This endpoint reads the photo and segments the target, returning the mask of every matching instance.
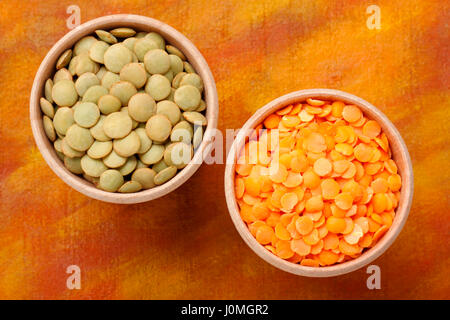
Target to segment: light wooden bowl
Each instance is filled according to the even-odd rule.
[[[258,110],[244,125],[234,141],[227,158],[225,173],[225,189],[227,205],[234,225],[245,242],[256,254],[269,263],[280,269],[294,274],[311,277],[330,277],[345,274],[365,266],[381,255],[394,241],[400,232],[408,216],[413,196],[413,174],[411,160],[406,146],[400,134],[395,127],[383,113],[365,100],[351,94],[337,90],[323,89],[310,89],[290,93],[274,100]],[[246,226],[245,222],[241,219],[236,199],[234,182],[236,155],[241,149],[245,142],[245,131],[254,128],[264,120],[271,113],[294,102],[303,101],[310,97],[339,100],[359,106],[367,117],[378,121],[388,138],[394,158],[398,166],[398,171],[402,178],[402,186],[400,200],[392,226],[376,245],[365,252],[356,259],[335,265],[324,267],[309,267],[289,262],[278,257],[270,252],[257,242]]]
[[[52,47],[42,62],[35,77],[30,98],[30,117],[33,134],[38,147],[49,167],[66,183],[78,191],[90,197],[107,202],[128,204],[144,202],[164,196],[179,187],[193,175],[203,162],[203,155],[207,153],[212,146],[211,141],[217,126],[218,114],[219,110],[217,93],[214,79],[207,63],[202,55],[192,42],[188,40],[185,36],[173,28],[162,22],[154,19],[137,15],[119,14],[101,17],[87,22],[69,32]],[[160,33],[168,42],[181,50],[201,77],[204,83],[204,98],[207,106],[206,113],[208,124],[201,144],[190,163],[171,180],[160,186],[135,193],[125,194],[106,192],[96,188],[89,182],[80,177],[69,172],[57,155],[52,144],[45,135],[42,122],[42,114],[40,109],[39,100],[43,95],[45,81],[54,74],[56,61],[65,50],[72,47],[80,38],[93,33],[97,29],[109,30],[118,27],[131,27],[138,31],[154,31]]]

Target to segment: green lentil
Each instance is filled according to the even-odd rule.
[[[126,114],[122,112],[114,112],[109,114],[104,121],[103,128],[105,134],[111,138],[115,139],[119,139],[124,137],[128,135],[132,128],[132,122],[130,117]]]
[[[71,172],[75,174],[82,174],[83,172],[83,170],[81,166],[81,158],[77,157],[72,158],[65,156],[63,161],[66,168]]]
[[[65,50],[58,59],[53,77],[45,82],[43,96],[39,101],[45,133],[53,143],[56,153],[70,172],[82,176],[99,188],[109,192],[129,193],[151,188],[169,180],[192,160],[194,148],[198,148],[203,138],[203,126],[207,120],[202,113],[206,108],[206,102],[202,99],[203,81],[189,63],[181,50],[169,44],[156,32],[137,32],[133,28],[121,27],[110,30],[96,30],[93,36],[85,36],[76,43],[73,48]],[[192,123],[196,123],[194,131]]]
[[[111,140],[111,138],[105,134],[104,130],[103,129],[104,122],[106,118],[106,116],[105,115],[101,115],[96,125],[90,128],[91,135],[98,141],[100,141],[102,142]]]
[[[151,74],[163,74],[167,72],[171,66],[170,58],[166,51],[159,49],[152,49],[147,52],[144,57],[144,63],[147,71]]]
[[[92,102],[96,104],[100,98],[101,97],[107,94],[108,94],[108,90],[104,87],[100,85],[93,85],[87,89],[82,98],[82,102]]]
[[[81,159],[81,167],[84,173],[85,173],[90,176],[94,177],[98,177],[104,172],[108,169],[101,160],[97,159],[94,159],[87,155],[84,155]]]
[[[158,114],[151,117],[147,122],[145,130],[150,139],[157,142],[164,142],[170,135],[172,127],[170,120],[166,116],[161,114]]]
[[[82,157],[85,153],[85,152],[78,151],[71,148],[67,142],[67,138],[63,138],[61,142],[61,146],[62,152],[65,156],[72,158],[78,157]]]
[[[75,87],[78,94],[78,95],[82,97],[89,88],[95,85],[99,85],[101,83],[95,73],[87,72],[78,77],[78,78],[75,82]]]
[[[63,80],[67,80],[72,81],[73,79],[72,74],[65,68],[60,68],[55,74],[53,78],[53,83],[57,83],[59,81]]]
[[[56,65],[56,69],[58,70],[67,66],[69,63],[72,57],[72,50],[70,49],[66,49],[61,55],[57,61]]]
[[[149,189],[155,187],[154,178],[156,174],[157,173],[153,170],[149,168],[137,168],[132,175],[131,180],[135,181],[140,183],[143,189]]]
[[[95,73],[98,72],[99,68],[100,68],[98,64],[90,58],[88,53],[83,53],[78,56],[77,62],[75,67],[75,71],[76,75],[80,76],[84,73],[89,72]]]
[[[45,114],[43,117],[43,125],[45,133],[49,139],[52,142],[56,140],[56,135],[52,120],[47,116]]]
[[[158,46],[160,49],[164,49],[165,47],[165,41],[163,37],[159,34],[155,32],[151,32],[147,34],[146,33],[145,38],[153,40]]]
[[[138,136],[140,140],[140,147],[137,153],[140,154],[144,153],[148,151],[152,145],[152,141],[148,136],[144,128],[137,128],[135,131]]]
[[[122,166],[126,163],[127,159],[126,157],[123,157],[119,155],[113,150],[104,158],[103,157],[103,162],[107,167],[112,168],[118,168]]]
[[[155,175],[154,179],[154,183],[157,185],[160,185],[166,182],[174,177],[177,172],[177,168],[174,166],[169,166],[169,167],[164,169]]]
[[[176,89],[180,86],[181,81],[184,76],[188,74],[184,72],[179,72],[174,78],[172,81],[172,87]]]
[[[53,123],[56,131],[62,135],[66,135],[67,129],[75,122],[74,120],[73,111],[71,108],[67,107],[62,107],[57,109],[55,115],[53,119]]]
[[[154,100],[159,101],[164,99],[169,96],[169,95],[171,91],[171,86],[170,82],[165,76],[158,74],[153,74],[149,79],[146,85],[145,90],[146,92],[152,96]]]
[[[69,146],[75,150],[80,151],[85,151],[89,149],[89,147],[93,144],[94,140],[89,130],[78,125],[74,123],[67,131],[65,138]]]
[[[53,105],[46,99],[42,97],[40,99],[40,107],[42,112],[47,116],[52,119],[54,118],[55,112]]]
[[[96,30],[95,32],[100,39],[109,44],[115,44],[118,42],[116,37],[109,32],[102,30]]]
[[[112,151],[113,145],[111,141],[94,141],[94,142],[91,146],[87,151],[87,155],[90,157],[94,159],[100,159],[105,157]]]
[[[204,126],[207,125],[207,121],[206,117],[202,114],[194,111],[195,112],[184,112],[183,115],[184,119],[193,124]]]
[[[164,115],[168,118],[172,125],[173,125],[177,124],[180,120],[181,116],[181,113],[179,108],[174,102],[166,100],[165,100],[158,102],[156,105],[156,113]]]
[[[103,64],[104,62],[104,57],[105,53],[110,46],[109,44],[103,41],[98,41],[92,45],[89,51],[89,56],[92,61]]]
[[[119,172],[124,176],[128,175],[129,174],[134,171],[137,165],[137,161],[138,162],[135,156],[134,155],[130,157],[129,157],[125,163],[125,164],[118,168]]]
[[[123,193],[132,193],[140,191],[142,189],[142,185],[139,182],[135,181],[126,181],[118,190],[118,192]]]
[[[164,149],[165,149],[163,145],[152,144],[152,145],[148,151],[144,153],[139,155],[140,159],[144,164],[149,165],[154,164],[160,161],[163,157],[164,153]]]
[[[133,62],[126,65],[121,69],[120,74],[120,79],[124,81],[127,81],[133,84],[136,88],[140,88],[144,86],[147,80],[147,76],[145,68],[140,64],[135,62]]]
[[[110,30],[110,32],[113,36],[121,38],[125,38],[134,36],[136,33],[136,31],[134,29],[126,27],[119,27],[121,28],[116,28],[112,30]]]
[[[83,53],[87,53],[94,42],[98,41],[95,37],[91,36],[86,36],[79,40],[75,45],[73,51],[75,56],[77,56]]]
[[[51,103],[53,103],[52,92],[53,85],[53,81],[51,79],[47,79],[44,86],[44,94],[46,99]]]
[[[74,119],[77,124],[82,127],[86,128],[90,128],[94,126],[97,122],[99,120],[100,114],[99,107],[98,109],[97,105],[91,102],[83,102],[79,104],[74,112]]]
[[[177,48],[171,45],[166,45],[166,49],[168,53],[178,56],[181,60],[185,61],[186,59],[185,55]]]
[[[113,148],[115,152],[119,155],[123,157],[129,157],[135,154],[139,151],[140,147],[140,139],[138,135],[135,131],[131,131],[126,137],[119,139],[115,139],[113,142]]]
[[[128,111],[130,116],[135,120],[141,122],[145,122],[152,116],[156,113],[156,104],[153,98],[149,94],[145,93],[137,93],[131,97],[128,104]]]
[[[180,86],[175,92],[174,97],[175,102],[182,110],[187,111],[191,111],[196,109],[199,104],[201,100],[201,94],[199,90],[195,87],[191,85]]]
[[[69,80],[61,80],[54,84],[52,90],[52,97],[54,102],[59,106],[64,107],[64,106],[69,107],[75,104],[78,98],[78,95],[73,81]]]
[[[203,90],[203,82],[199,75],[194,73],[188,73],[182,78],[179,85],[180,87],[186,85],[191,85],[195,87],[199,90],[200,94]]]
[[[131,62],[132,62],[132,55],[130,50],[121,43],[116,43],[118,44],[114,44],[107,49],[104,55],[104,62],[105,66],[109,71],[117,73],[122,69],[122,67]]]
[[[128,104],[128,102],[133,95],[137,93],[137,89],[133,86],[133,84],[127,81],[120,81],[113,84],[110,89],[110,94],[117,97],[121,101],[122,105],[123,106],[129,105]]]
[[[158,49],[158,46],[156,42],[150,39],[145,38],[141,38],[136,40],[133,48],[136,55],[139,61],[143,62],[145,56],[147,52],[154,49]]]
[[[100,177],[99,184],[99,188],[103,189],[105,191],[111,192],[115,192],[124,184],[124,180],[123,177],[118,170],[109,169],[102,173]]]

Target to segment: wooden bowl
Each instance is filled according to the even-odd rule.
[[[245,242],[256,254],[269,263],[282,270],[298,275],[313,277],[327,277],[340,275],[351,272],[368,264],[381,255],[394,241],[400,232],[408,216],[413,196],[413,174],[411,160],[406,146],[400,134],[395,127],[383,113],[365,100],[351,94],[337,90],[323,89],[310,89],[290,93],[274,100],[258,110],[245,124],[237,135],[228,155],[225,173],[225,189],[227,205],[234,225]],[[235,188],[234,183],[236,155],[241,149],[245,142],[245,131],[254,128],[259,124],[270,114],[294,102],[301,101],[311,97],[322,99],[334,99],[358,106],[368,118],[376,120],[381,126],[389,141],[394,159],[397,164],[399,173],[402,178],[402,188],[399,203],[393,223],[388,231],[373,248],[371,248],[355,259],[332,266],[320,267],[309,267],[289,262],[278,257],[270,252],[257,242],[240,216],[237,202],[235,196]]]
[[[157,20],[139,15],[117,14],[98,18],[87,22],[70,31],[52,47],[42,62],[35,77],[30,98],[30,117],[33,134],[38,148],[51,169],[65,182],[78,191],[90,197],[107,202],[118,203],[138,203],[158,198],[164,196],[177,188],[185,182],[193,175],[203,162],[203,155],[207,153],[212,146],[211,141],[217,126],[218,114],[219,110],[217,93],[214,78],[205,59],[192,42],[175,29]],[[45,81],[54,74],[56,61],[65,50],[72,47],[80,38],[93,33],[98,29],[108,30],[118,27],[131,27],[138,31],[154,31],[160,33],[166,41],[180,49],[201,77],[204,83],[204,97],[207,107],[206,111],[207,125],[202,142],[190,163],[173,178],[164,184],[151,189],[129,194],[111,193],[96,188],[89,182],[80,177],[69,172],[57,155],[52,144],[47,137],[44,131],[42,121],[42,114],[40,109],[39,100],[43,95]]]

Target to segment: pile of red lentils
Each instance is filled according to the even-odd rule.
[[[338,101],[325,101],[317,99],[307,99],[301,102],[289,105],[268,116],[258,127],[241,152],[236,165],[235,192],[241,215],[255,239],[268,250],[282,259],[305,266],[319,267],[328,266],[354,259],[376,244],[392,225],[400,195],[401,179],[395,162],[392,158],[388,140],[377,121],[367,119],[357,106]]]

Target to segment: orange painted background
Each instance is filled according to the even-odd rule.
[[[0,0],[0,298],[51,299],[313,299],[450,298],[449,251],[450,63],[449,1],[357,1],[283,1],[206,1],[32,0]],[[223,165],[203,165],[187,184],[164,198],[138,205],[113,205],[90,199],[67,186],[51,171],[35,146],[29,122],[28,101],[33,79],[41,61],[54,43],[68,31],[66,7],[73,4],[80,6],[82,22],[104,15],[116,13],[132,13],[146,15],[166,22],[189,37],[204,55],[216,79],[220,105],[219,129],[239,128],[253,112],[274,98],[294,90],[323,87],[344,90],[362,97],[380,108],[398,128],[408,145],[414,166],[415,192],[411,213],[403,231],[390,249],[374,263],[381,267],[382,290],[367,290],[366,285],[367,274],[364,269],[337,278],[315,279],[300,277],[279,271],[256,256],[241,240],[229,217],[224,198]],[[67,290],[65,268],[73,263],[81,267],[82,290]],[[366,9],[372,3],[381,8],[381,30],[368,30]]]

